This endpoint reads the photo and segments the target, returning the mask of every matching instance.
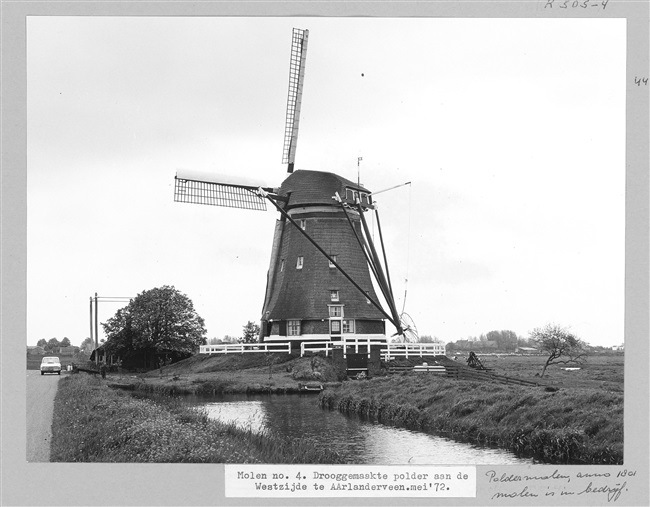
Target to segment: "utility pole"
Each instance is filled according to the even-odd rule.
[[[98,296],[96,292],[95,293],[95,318],[94,327],[95,341],[96,357],[95,361],[97,366],[99,364],[98,337]]]
[[[123,303],[131,301],[133,299],[131,296],[127,297],[117,297],[109,296],[99,297],[96,291],[94,297],[90,296],[90,336],[92,340],[94,335],[95,352],[96,356],[95,363],[99,364],[99,358],[98,317],[98,304],[100,299],[105,302]],[[93,320],[93,298],[94,300],[94,323]],[[106,355],[104,360],[106,362]]]
[[[93,332],[93,304],[92,295],[89,299],[90,305],[90,332],[89,337],[93,340],[94,333]]]

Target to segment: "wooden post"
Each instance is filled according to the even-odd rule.
[[[345,358],[344,357],[344,349],[340,348],[334,348],[332,352],[333,363],[337,373],[337,377],[340,379],[344,379],[346,376],[346,371],[347,367]]]
[[[379,374],[381,369],[381,345],[369,345],[370,359],[368,365],[368,373],[370,377],[375,376]]]

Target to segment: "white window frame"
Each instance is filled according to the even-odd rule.
[[[283,272],[284,270],[285,260],[283,259],[281,259],[280,270],[280,272]]]
[[[333,335],[341,335],[342,333],[342,323],[341,319],[335,318],[337,319],[331,319],[330,322],[330,334]],[[339,327],[338,331],[335,331],[333,328],[335,325]]]
[[[342,333],[345,334],[354,334],[355,332],[355,320],[353,319],[342,319]],[[347,325],[348,329],[346,331],[346,327]]]
[[[340,300],[339,290],[330,290],[330,301],[333,302],[339,302]]]
[[[300,219],[299,222],[300,227],[302,230],[306,230],[306,220],[304,219]]]
[[[296,269],[302,269],[304,264],[304,257],[302,256],[298,256],[297,258]]]
[[[343,316],[343,305],[328,305],[329,317],[332,318],[342,318]],[[337,315],[336,316],[337,311],[337,309],[339,314]]]
[[[332,268],[336,268],[335,264],[333,264],[332,260],[329,260],[329,267]],[[330,255],[331,258],[336,262],[337,262],[337,255]]]
[[[301,321],[296,319],[291,319],[293,320],[287,320],[287,326],[286,330],[287,332],[287,336],[301,336]]]

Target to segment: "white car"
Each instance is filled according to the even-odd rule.
[[[44,375],[46,373],[56,373],[61,374],[61,366],[60,361],[58,357],[44,357],[40,367],[41,375]]]

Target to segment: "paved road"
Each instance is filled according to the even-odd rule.
[[[26,398],[26,429],[27,433],[26,452],[28,462],[48,462],[50,458],[51,427],[54,403],[54,399],[61,376],[51,374],[41,375],[39,370],[27,370]]]

